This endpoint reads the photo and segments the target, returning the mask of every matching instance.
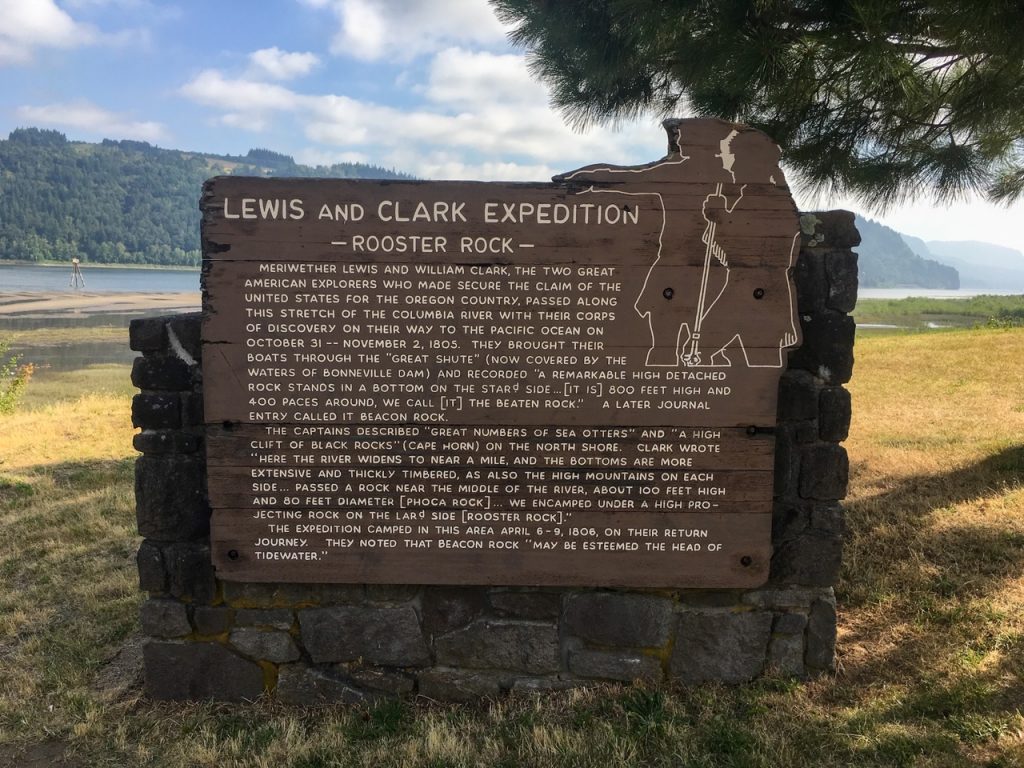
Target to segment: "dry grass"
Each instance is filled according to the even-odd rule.
[[[138,598],[134,584],[129,405],[127,394],[98,395],[37,408],[0,421],[0,680],[0,746],[0,764],[47,765],[63,750],[75,766],[233,766],[311,768],[331,766],[912,766],[1024,766],[1024,331],[1018,329],[865,339],[859,346],[853,390],[855,421],[848,444],[854,469],[848,511],[850,535],[840,593],[840,674],[808,683],[772,679],[737,688],[706,686],[682,691],[606,688],[536,697],[520,696],[478,708],[395,701],[368,708],[340,707],[306,711],[263,702],[248,706],[154,704],[140,699],[136,688],[99,692],[96,677],[135,627]]]

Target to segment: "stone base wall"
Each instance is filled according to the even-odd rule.
[[[850,423],[850,395],[842,386],[852,375],[857,269],[853,248],[859,241],[850,212],[835,211],[802,215],[803,241],[795,272],[804,341],[780,382],[771,574],[767,586],[753,590],[632,590],[374,585],[314,585],[238,583],[217,580],[210,558],[205,466],[199,314],[137,320],[131,325],[131,347],[139,353],[131,380],[141,391],[133,401],[134,446],[143,454],[136,462],[137,527],[144,538],[138,554],[140,587],[150,594],[141,611],[147,693],[157,699],[246,700],[267,692],[288,703],[346,702],[414,693],[440,700],[468,700],[512,690],[553,690],[605,681],[740,683],[767,674],[802,677],[833,670],[837,612],[832,589],[840,568],[848,461],[842,445]]]

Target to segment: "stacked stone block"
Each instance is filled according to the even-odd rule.
[[[780,382],[771,573],[767,585],[755,590],[620,590],[616,589],[235,583],[217,580],[210,558],[205,466],[199,313],[135,321],[131,328],[131,348],[142,353],[133,366],[132,381],[141,391],[133,401],[134,446],[142,453],[136,464],[137,525],[144,540],[137,555],[141,588],[150,594],[141,611],[147,693],[157,699],[248,700],[267,693],[286,703],[361,702],[379,697],[418,694],[432,699],[466,701],[514,690],[544,691],[608,681],[693,684],[708,681],[740,683],[768,674],[803,677],[833,669],[837,617],[833,589],[840,568],[848,461],[842,443],[850,425],[850,396],[843,386],[852,375],[854,324],[849,314],[856,300],[857,276],[853,214],[838,211],[802,215],[803,243],[794,273],[804,340]]]

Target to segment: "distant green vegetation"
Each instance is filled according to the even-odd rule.
[[[250,150],[246,156],[219,156],[160,149],[145,142],[104,140],[101,144],[68,141],[62,132],[29,128],[14,130],[7,140],[0,140],[0,259],[33,262],[77,258],[96,263],[177,265],[196,266],[200,259],[198,199],[204,179],[225,174],[272,176],[376,178],[410,178],[402,174],[363,164],[342,164],[312,168],[296,164],[291,157],[263,149]]]
[[[33,373],[33,367],[31,363],[22,363],[19,356],[9,354],[10,346],[8,340],[0,339],[0,415],[11,413],[21,397]]]
[[[1024,327],[1024,295],[999,296],[994,294],[962,299],[942,299],[917,297],[901,299],[859,299],[853,314],[858,324],[873,324],[894,325],[906,330],[920,330],[939,327]]]

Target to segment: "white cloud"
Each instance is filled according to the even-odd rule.
[[[70,103],[57,103],[39,106],[28,105],[19,107],[15,112],[18,118],[34,124],[62,128],[74,128],[105,138],[123,138],[150,141],[157,141],[166,137],[166,131],[160,123],[151,121],[133,121],[126,116],[111,112],[88,102],[81,101]]]
[[[621,132],[597,131],[585,134],[573,133],[548,106],[545,91],[525,78],[522,58],[450,49],[438,56],[423,91],[427,101],[409,110],[333,94],[303,94],[278,84],[228,76],[218,70],[206,70],[180,89],[186,97],[222,112],[221,120],[227,124],[265,127],[274,121],[288,124],[286,129],[300,131],[323,152],[353,152],[422,177],[539,180],[586,163],[601,161],[627,163],[638,155],[652,160],[660,156],[665,141],[656,125],[634,125]]]
[[[94,27],[76,21],[52,0],[1,0],[0,5],[0,18],[4,19],[0,27],[0,65],[8,63],[24,63],[32,59],[34,49],[41,47],[70,48],[95,42],[100,35]]]
[[[289,52],[283,51],[276,47],[261,49],[249,54],[252,73],[256,76],[263,75],[276,80],[289,80],[307,74],[319,64],[319,58],[311,52]]]
[[[268,126],[268,120],[250,114],[238,113],[228,113],[221,116],[218,121],[220,124],[247,131],[258,133],[266,130]]]
[[[287,111],[294,110],[302,100],[301,96],[283,86],[244,78],[227,79],[219,70],[212,69],[203,71],[180,89],[185,96],[198,103],[232,112],[254,115],[260,115],[276,111]]]
[[[331,42],[331,53],[373,62],[386,58],[404,61],[460,43],[488,46],[499,45],[504,41],[505,30],[487,4],[481,0],[447,0],[442,4],[424,2],[420,0],[304,0],[307,5],[320,9],[330,8],[339,26]]]
[[[436,103],[471,107],[488,102],[547,104],[547,91],[542,85],[530,77],[522,56],[511,54],[495,54],[487,52],[470,51],[460,48],[448,48],[438,53],[432,60],[425,92],[426,97]]]

